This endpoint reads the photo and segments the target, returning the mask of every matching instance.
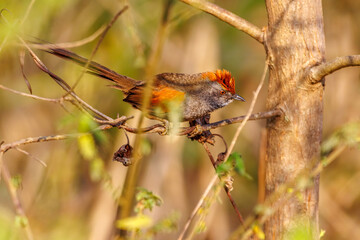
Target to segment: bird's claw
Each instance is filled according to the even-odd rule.
[[[188,137],[191,138],[195,138],[197,136],[202,134],[203,133],[202,126],[200,125],[195,125],[190,133],[188,133]]]
[[[201,143],[208,143],[212,145],[215,143],[214,138],[212,134],[209,130],[204,131],[201,125],[195,125],[194,127],[193,125],[193,130],[189,133],[187,135],[191,140],[195,140]]]
[[[214,138],[212,134],[209,130],[204,130],[202,126],[204,124],[208,124],[210,120],[210,116],[208,113],[208,115],[201,117],[201,118],[190,121],[189,120],[190,127],[194,127],[193,128],[187,135],[191,140],[195,140],[201,143],[208,143],[212,145],[215,143]]]
[[[162,129],[163,130],[159,131],[159,135],[164,136],[164,135],[168,135],[171,129],[170,122],[164,119],[159,120],[161,121]]]

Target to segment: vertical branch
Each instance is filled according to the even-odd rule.
[[[261,132],[260,149],[258,167],[258,204],[260,204],[264,202],[265,198],[265,166],[266,150],[267,146],[266,137],[266,131],[264,128]]]
[[[167,0],[164,10],[163,17],[158,33],[155,40],[155,44],[152,52],[149,58],[147,67],[146,68],[145,78],[148,80],[147,85],[144,91],[144,95],[141,110],[141,116],[138,123],[138,128],[141,128],[145,116],[148,108],[151,95],[153,80],[152,76],[154,75],[155,67],[157,65],[161,51],[166,35],[166,31],[168,18],[169,14],[172,4],[173,0]],[[125,181],[123,190],[121,196],[119,200],[119,206],[117,215],[117,219],[122,219],[126,218],[130,216],[135,193],[136,186],[139,176],[141,165],[141,159],[139,153],[134,159],[134,165],[129,166]],[[141,134],[137,134],[135,141],[134,148],[136,152],[140,151],[141,147],[142,138]],[[126,231],[118,231],[118,235],[122,236],[126,235]]]
[[[319,65],[324,61],[325,43],[321,0],[266,0],[269,23],[265,41],[267,53],[270,61],[269,81],[267,103],[267,108],[271,109],[276,106],[283,109],[285,117],[271,119],[267,120],[267,148],[265,165],[266,198],[272,194],[279,186],[292,179],[300,172],[314,165],[314,159],[319,159],[320,153],[320,144],[322,131],[323,109],[323,86],[310,84],[308,72],[304,71],[304,68]],[[287,231],[291,231],[291,227],[297,224],[296,219],[302,218],[316,227],[307,229],[313,234],[314,239],[318,239],[318,212],[319,178],[318,176],[313,179],[313,187],[302,191],[297,197],[292,197],[267,220],[264,228],[266,236],[275,239],[285,239]]]

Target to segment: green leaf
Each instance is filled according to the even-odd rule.
[[[270,216],[274,213],[274,209],[263,204],[259,204],[257,205],[256,205],[254,209],[255,213],[259,215]]]
[[[258,239],[265,239],[265,234],[259,226],[260,225],[254,224],[252,227],[253,232],[254,232]]]
[[[91,161],[90,166],[90,176],[93,181],[98,181],[102,180],[105,172],[104,163],[102,159],[100,158],[95,158],[95,159]]]
[[[80,117],[78,125],[78,130],[81,132],[88,132],[96,128],[97,127],[97,123],[93,121],[94,120],[90,118],[86,115],[84,114]]]
[[[314,224],[307,221],[307,219],[303,218],[294,218],[290,224],[291,227],[288,228],[285,233],[284,239],[298,240],[313,239],[316,233],[316,229]]]
[[[179,214],[177,213],[171,213],[170,216],[162,220],[154,225],[150,230],[153,234],[156,234],[162,232],[164,233],[165,232],[169,233],[173,231],[177,230],[178,225],[177,223],[179,219]]]
[[[244,162],[242,157],[241,156],[240,154],[238,158],[237,156],[235,159],[235,170],[239,175],[244,177],[248,179],[249,180],[253,180],[252,176],[247,173],[246,171]]]
[[[25,216],[21,216],[17,215],[15,218],[15,225],[19,227],[23,228],[27,227],[29,223],[27,217]]]
[[[136,195],[136,199],[137,203],[135,207],[135,212],[141,212],[147,209],[151,211],[152,210],[154,206],[160,206],[162,203],[162,199],[158,196],[156,195],[152,192],[144,188],[138,188],[138,192]]]
[[[16,175],[11,178],[11,182],[12,186],[13,186],[17,189],[19,189],[22,185],[22,179],[21,175]]]
[[[243,159],[241,155],[235,152],[236,153],[232,153],[227,160],[219,165],[218,166],[216,170],[216,171],[218,175],[222,175],[231,171],[232,170],[233,170],[241,176],[242,176],[250,180],[252,180],[252,177],[246,172],[245,165]]]
[[[150,217],[143,215],[138,215],[140,216],[131,217],[119,220],[116,223],[116,227],[121,229],[128,230],[134,230],[148,227],[152,224],[152,220]]]
[[[95,143],[93,138],[92,135],[88,134],[86,135],[80,136],[78,139],[78,144],[80,152],[83,157],[88,160],[92,159],[96,156],[96,152]]]
[[[152,145],[149,139],[145,138],[143,138],[141,144],[141,151],[144,156],[146,156],[150,154],[152,149]]]
[[[223,162],[216,167],[216,173],[221,176],[222,175],[223,175],[231,171],[233,166],[232,165],[231,161],[226,161],[224,162]]]
[[[195,230],[196,233],[201,233],[206,231],[207,227],[206,228],[206,223],[204,221],[200,220],[196,225],[194,230]]]
[[[323,236],[324,238],[324,236],[326,232],[326,231],[322,229],[320,231],[319,238],[320,240]]]
[[[322,143],[321,150],[323,156],[325,156],[331,152],[337,147],[342,144],[344,144],[350,146],[359,146],[360,140],[360,122],[351,122],[353,123],[348,123],[344,125],[339,129],[334,132],[327,140]]]

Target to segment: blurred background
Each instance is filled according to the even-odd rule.
[[[236,102],[212,114],[212,121],[244,115],[249,107],[254,91],[259,83],[264,65],[265,54],[262,46],[245,34],[211,16],[175,0],[169,12],[169,19],[164,35],[164,41],[158,40],[164,9],[168,1],[162,0],[117,0],[36,0],[23,25],[20,25],[30,1],[1,0],[0,5],[4,19],[0,20],[0,84],[19,91],[28,92],[20,67],[18,40],[13,32],[18,31],[26,40],[56,43],[74,42],[88,37],[109,21],[125,4],[130,7],[109,30],[93,59],[119,73],[140,80],[144,79],[148,63],[156,48],[160,49],[158,58],[154,58],[153,73],[170,72],[181,72],[192,73],[225,68],[231,72],[236,80],[236,92],[247,100],[247,103]],[[13,181],[17,183],[20,199],[36,239],[108,239],[113,232],[117,206],[116,201],[121,192],[127,169],[120,163],[112,161],[112,155],[120,146],[126,143],[124,132],[116,128],[96,134],[88,140],[75,139],[27,145],[20,148],[30,153],[32,158],[12,149],[4,155],[4,163],[9,169]],[[161,206],[145,212],[155,223],[165,219],[175,222],[178,228],[172,228],[149,239],[172,239],[176,238],[214,173],[213,167],[201,145],[183,137],[164,137],[153,134],[146,135],[142,149],[144,157],[138,185],[158,195],[163,201]],[[351,239],[355,236],[360,236],[360,165],[359,148],[347,150],[321,174],[320,195],[320,228],[326,231],[324,239]],[[71,104],[65,103],[65,109],[58,104],[28,98],[0,89],[0,141],[7,143],[28,137],[41,136],[88,131],[93,128],[93,123]],[[346,68],[326,78],[323,138],[327,139],[330,135],[348,123],[359,121],[360,68]],[[360,2],[328,0],[323,2],[326,42],[326,57],[331,60],[337,56],[359,54],[360,50]],[[254,180],[235,176],[233,196],[244,217],[251,214],[258,201],[258,189],[257,173],[261,139],[265,121],[248,122],[233,150],[242,155],[248,172]],[[110,83],[89,75],[84,75],[75,90],[80,97],[99,110],[112,117],[119,115],[136,116],[127,123],[135,127],[140,113],[122,101],[122,92],[106,87]],[[194,239],[226,239],[238,226],[236,215],[225,194],[221,191],[219,197],[210,209],[206,221],[206,230]],[[12,200],[4,182],[0,180],[0,239],[24,239],[24,233],[15,222],[16,216]],[[35,95],[50,98],[59,98],[65,93],[51,78],[37,68],[30,57],[26,53],[24,70]],[[218,4],[260,27],[266,25],[266,10],[263,0],[222,0]],[[47,67],[72,85],[81,75],[81,67],[40,51],[34,50]],[[91,54],[97,41],[93,41],[70,50],[88,58]],[[212,131],[222,135],[229,144],[238,125],[232,125]],[[265,84],[259,96],[254,112],[264,111],[267,93]],[[211,150],[216,155],[225,149],[220,140]],[[48,167],[41,166],[34,158],[44,161]],[[130,142],[134,141],[135,135],[129,134]]]

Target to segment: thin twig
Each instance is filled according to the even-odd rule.
[[[212,15],[242,31],[250,36],[259,42],[262,43],[264,42],[264,35],[262,30],[256,26],[244,19],[238,16],[233,13],[222,8],[213,3],[202,0],[181,0],[181,1],[199,9]]]
[[[123,116],[121,117],[116,119],[112,119],[107,121],[100,121],[104,124],[99,126],[91,131],[82,133],[64,134],[45,136],[31,137],[18,140],[10,143],[4,144],[5,143],[0,144],[0,153],[4,151],[4,153],[13,148],[17,148],[17,147],[33,143],[37,143],[50,141],[63,140],[71,138],[76,138],[85,135],[91,134],[97,131],[105,130],[114,127],[121,127],[122,124],[129,119],[133,118],[131,117],[127,117]]]
[[[18,140],[10,143],[4,144],[4,142],[1,142],[0,147],[0,153],[1,155],[11,149],[15,149],[33,158],[34,158],[46,167],[46,165],[44,162],[33,156],[29,153],[19,148],[19,146],[27,145],[28,144],[44,142],[62,140],[80,137],[86,135],[91,134],[97,131],[104,130],[115,127],[118,127],[130,118],[124,116],[110,121],[102,121],[104,124],[98,127],[91,131],[82,133],[64,134],[62,134],[46,136],[30,137]],[[2,164],[0,160],[0,169]]]
[[[7,144],[2,144],[0,147],[0,152],[4,152],[4,153],[13,148],[20,146],[29,144],[34,143],[46,142],[51,141],[61,140],[78,137],[80,136],[90,134],[88,133],[76,133],[74,134],[63,134],[48,136],[44,136],[32,137],[21,139],[17,141],[12,142]]]
[[[268,68],[268,62],[266,61],[261,80],[255,92],[254,91],[254,96],[248,111],[245,118],[238,128],[236,132],[230,145],[228,153],[226,155],[225,159],[227,159],[232,151],[234,147],[238,137],[242,129],[245,125],[246,123],[249,119],[253,110],[259,93],[265,81],[266,76]]]
[[[63,100],[59,99],[48,98],[42,97],[35,95],[22,92],[12,89],[6,87],[0,84],[0,88],[7,91],[23,96],[31,98],[38,100],[46,101],[49,102],[58,103]]]
[[[346,56],[338,57],[331,61],[325,62],[317,66],[312,67],[310,70],[310,79],[311,83],[317,83],[321,81],[323,77],[324,77],[336,71],[346,67],[355,66],[360,66],[360,55],[349,55],[351,56]]]
[[[13,148],[20,152],[26,155],[40,163],[42,166],[47,167],[47,164],[45,162],[38,158],[34,156],[28,152],[24,150],[17,147]]]
[[[81,111],[88,113],[82,108],[80,104],[77,104],[76,100],[71,97],[67,96],[63,96],[59,98],[56,99],[52,98],[47,98],[35,95],[22,92],[12,89],[6,87],[0,84],[0,89],[1,89],[17,94],[21,96],[28,97],[33,99],[38,100],[59,104],[66,112],[70,113],[70,111],[65,107],[64,103],[65,101],[69,102],[74,105]],[[97,119],[93,117],[93,121],[97,121]]]
[[[36,65],[43,71],[56,81],[56,83],[60,86],[76,100],[80,104],[86,109],[89,110],[94,113],[103,118],[104,119],[111,120],[113,119],[103,113],[94,108],[79,97],[75,94],[75,92],[71,90],[70,86],[62,79],[58,76],[50,71],[46,66],[39,58],[30,48],[26,42],[20,37],[18,37],[19,39],[27,49],[32,57]]]
[[[244,224],[244,220],[240,211],[233,198],[232,197],[230,190],[226,185],[224,185],[224,189],[234,209],[241,224]],[[216,170],[216,168],[217,164],[212,155],[206,143],[204,141],[202,144],[208,155],[212,163],[215,170]],[[220,179],[220,176],[219,177]]]
[[[3,40],[0,45],[0,52],[1,52],[8,40],[11,33],[11,31],[8,31],[6,35],[4,36]],[[4,11],[8,11],[8,9],[1,9],[0,12],[0,16],[3,21],[7,24],[8,24],[8,22],[4,16],[3,13]]]
[[[28,7],[27,8],[23,18],[22,19],[21,23],[19,24],[23,25],[27,18],[32,8],[34,3],[35,3],[35,0],[31,0],[31,1]]]
[[[202,195],[199,200],[197,204],[194,208],[188,220],[185,224],[183,229],[178,238],[178,240],[183,240],[186,232],[201,206],[203,205],[205,199],[208,195],[210,192],[210,191],[216,182],[216,181],[218,178],[216,174],[210,181],[207,187]]]
[[[29,81],[26,76],[24,69],[25,61],[25,51],[24,49],[20,49],[19,54],[20,64],[22,75],[27,86],[30,93],[32,94],[32,90],[31,85]]]
[[[91,35],[83,39],[76,41],[72,42],[56,43],[29,43],[28,45],[32,48],[46,50],[55,46],[58,48],[64,48],[68,49],[77,47],[82,46],[96,39],[100,34],[104,32],[104,30],[106,27],[106,25],[103,25]]]
[[[128,8],[128,6],[124,6],[113,18],[108,24],[104,30],[101,34],[99,39],[96,45],[86,63],[83,69],[83,70],[73,86],[72,85],[71,91],[73,91],[76,87],[85,73],[87,72],[89,66],[99,47],[103,40],[104,40],[105,36],[109,30],[122,13],[126,11]]]
[[[16,189],[12,183],[10,174],[6,166],[3,162],[3,152],[0,152],[0,162],[2,162],[1,171],[4,181],[9,191],[16,212],[18,216],[22,218],[25,221],[22,227],[25,229],[26,235],[28,240],[32,240],[34,239],[32,231],[30,227],[30,225],[24,211],[21,203]]]

